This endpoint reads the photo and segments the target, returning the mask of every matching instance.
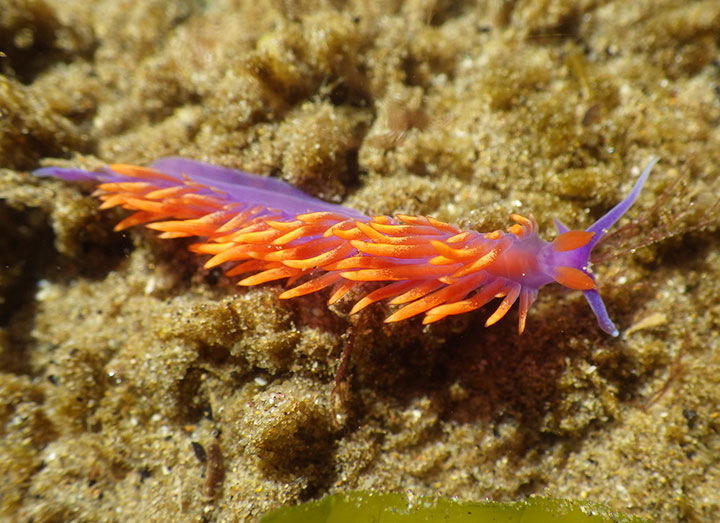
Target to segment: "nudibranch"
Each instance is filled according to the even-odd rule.
[[[96,196],[102,201],[101,209],[118,206],[134,212],[116,225],[115,231],[142,224],[159,232],[161,238],[199,237],[199,242],[188,247],[195,253],[211,256],[204,267],[225,266],[227,276],[246,275],[237,283],[245,287],[286,278],[289,287],[279,297],[293,298],[331,287],[330,305],[364,282],[383,283],[355,303],[350,312],[355,313],[378,300],[389,299],[391,304],[402,305],[385,320],[392,323],[424,313],[423,324],[477,309],[496,298],[503,298],[498,307],[486,322],[486,327],[498,321],[519,300],[518,332],[524,332],[528,311],[542,286],[554,282],[583,292],[603,331],[613,336],[619,335],[605,308],[589,265],[589,254],[605,233],[634,203],[657,157],[650,161],[627,196],[586,230],[571,230],[555,219],[558,235],[551,243],[540,239],[534,219],[511,214],[514,223],[507,232],[497,231],[483,233],[459,228],[430,217],[402,215],[369,217],[355,210],[318,200],[279,180],[172,156],[154,162],[148,168],[116,163],[93,172],[70,168],[48,167],[33,171],[36,176],[51,176],[70,181],[97,181]]]

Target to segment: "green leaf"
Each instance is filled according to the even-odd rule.
[[[395,493],[385,494],[366,492],[351,492],[331,495],[318,500],[290,507],[283,507],[266,514],[260,523],[486,523],[643,523],[642,519],[621,514],[595,503],[538,497],[512,503],[478,502],[463,503],[441,498],[421,498],[411,501],[404,495]]]

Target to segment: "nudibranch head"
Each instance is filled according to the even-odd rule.
[[[582,291],[598,321],[600,329],[613,336],[618,336],[618,330],[610,319],[603,302],[596,289],[595,278],[591,271],[589,259],[593,248],[607,232],[635,202],[652,168],[659,159],[654,156],[643,170],[630,193],[619,203],[584,231],[570,230],[558,220],[554,220],[558,236],[544,248],[540,256],[543,261],[545,273],[557,282],[569,288]]]

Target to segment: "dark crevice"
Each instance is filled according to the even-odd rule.
[[[6,205],[0,199],[0,223],[5,224],[0,236],[0,327],[7,326],[12,315],[33,297],[42,268],[53,255],[53,234],[49,224],[45,223],[43,213],[38,209],[17,210]]]
[[[90,59],[95,51],[97,45],[90,31],[83,31],[79,28],[63,25],[50,6],[41,0],[30,0],[22,9],[9,7],[10,11],[4,24],[0,24],[0,50],[5,56],[0,62],[0,74],[14,78],[26,85],[31,83],[40,73],[59,62],[69,63],[80,58]]]

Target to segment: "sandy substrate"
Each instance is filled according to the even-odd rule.
[[[516,500],[535,494],[593,500],[626,512],[664,521],[720,520],[720,239],[717,200],[720,190],[720,5],[716,0],[406,1],[3,0],[0,19],[0,478],[0,514],[12,521],[252,521],[270,508],[355,488],[443,495],[465,500]],[[282,302],[276,284],[241,290],[218,271],[202,271],[202,260],[186,253],[184,241],[158,241],[150,230],[111,231],[122,211],[99,212],[87,186],[33,178],[27,171],[44,164],[94,167],[104,162],[145,163],[172,153],[283,179],[313,195],[375,214],[424,214],[482,231],[508,226],[510,212],[535,215],[545,238],[552,237],[552,217],[582,229],[621,199],[651,155],[661,158],[631,215],[641,222],[599,249],[596,270],[607,308],[623,333],[616,339],[601,333],[581,294],[548,287],[532,310],[525,335],[517,337],[514,312],[500,324],[484,330],[485,310],[423,327],[419,319],[384,325],[390,307],[378,304],[350,318],[351,299],[327,308],[327,293]],[[349,373],[331,400],[335,371],[345,343],[352,345]]]

